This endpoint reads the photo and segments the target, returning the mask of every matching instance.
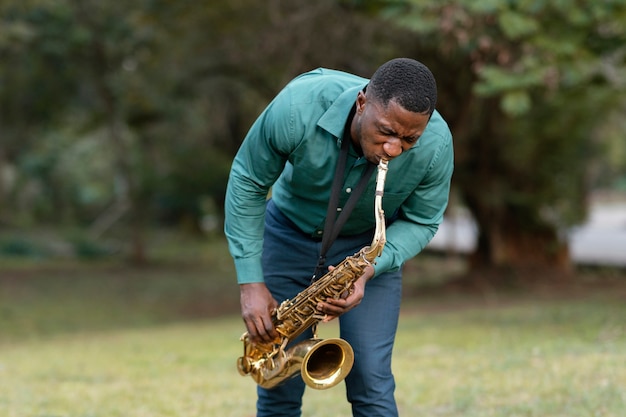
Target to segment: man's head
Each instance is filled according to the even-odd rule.
[[[354,144],[370,162],[377,163],[381,158],[393,159],[412,147],[423,133],[435,108],[437,93],[434,76],[426,66],[414,60],[406,58],[399,58],[386,62],[374,73],[366,90],[359,92],[356,102],[356,114],[351,125],[351,134]]]
[[[397,58],[387,62],[378,68],[373,75],[367,88],[368,96],[386,107],[391,99],[408,111],[431,115],[434,111],[437,99],[437,90],[435,78],[427,66],[417,61],[407,58]]]

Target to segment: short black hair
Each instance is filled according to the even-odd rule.
[[[413,112],[432,115],[437,101],[437,90],[435,78],[427,66],[418,61],[408,58],[396,58],[385,63],[378,68],[373,75],[367,87],[367,93],[373,95],[373,98],[385,106],[393,99],[406,110]]]

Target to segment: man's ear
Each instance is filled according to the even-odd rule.
[[[356,103],[356,110],[359,115],[363,112],[365,104],[367,100],[366,94],[362,91],[359,91],[357,96]]]

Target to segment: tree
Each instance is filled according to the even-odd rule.
[[[609,119],[626,87],[626,2],[622,0],[598,1],[538,1],[454,0],[434,1],[410,0],[377,2],[380,12],[396,24],[411,29],[415,35],[415,56],[427,63],[437,76],[440,93],[439,106],[450,124],[455,138],[456,162],[454,185],[462,200],[471,211],[479,226],[478,247],[471,257],[474,268],[536,268],[567,271],[570,265],[567,244],[563,234],[567,227],[583,220],[589,189],[589,167],[599,149],[597,132]]]
[[[72,95],[66,93],[75,90],[77,85],[76,68],[66,65],[66,57],[71,44],[75,42],[75,33],[67,30],[68,16],[61,13],[34,12],[29,6],[3,3],[0,7],[0,57],[3,63],[0,67],[0,151],[0,196],[4,202],[0,205],[0,218],[3,223],[12,223],[21,211],[26,211],[28,200],[25,195],[35,188],[20,175],[18,169],[41,181],[46,180],[55,156],[40,157],[34,151],[43,146],[37,139],[47,125],[58,122],[59,108],[66,108],[71,100]],[[60,200],[47,194],[48,205],[35,205],[30,209],[52,212],[59,208]],[[16,189],[26,190],[22,196],[17,195]],[[57,106],[48,105],[54,101]],[[27,153],[32,157],[26,158]]]
[[[18,48],[10,44],[1,50],[14,65],[4,69],[1,74],[11,87],[0,94],[0,102],[10,117],[0,121],[6,127],[0,154],[18,170],[21,182],[37,185],[34,207],[48,207],[46,214],[28,208],[36,221],[70,221],[82,225],[82,216],[86,211],[92,220],[96,212],[111,204],[127,212],[131,260],[138,263],[145,260],[143,233],[149,195],[146,185],[155,174],[149,145],[142,141],[145,130],[140,129],[137,114],[145,114],[150,102],[149,73],[134,71],[139,66],[148,67],[151,33],[137,2],[108,3],[70,0],[55,2],[34,0],[25,3],[9,2],[3,5],[5,9],[4,19],[23,39]],[[104,184],[108,191],[102,195],[99,210],[83,198],[87,189],[92,188],[94,183]],[[99,169],[99,179],[89,174],[106,164],[109,171]],[[90,161],[71,159],[78,155],[92,157]],[[15,194],[21,193],[21,187],[15,187]]]
[[[161,46],[167,51],[164,71],[172,71],[178,81],[173,91],[179,101],[188,105],[191,110],[184,113],[175,110],[180,125],[185,127],[186,136],[178,138],[177,160],[164,197],[171,209],[170,215],[175,217],[197,213],[198,196],[210,190],[214,205],[222,209],[224,189],[231,161],[252,122],[280,89],[295,75],[322,66],[352,71],[369,76],[380,62],[393,56],[397,31],[389,30],[386,24],[375,18],[359,15],[339,5],[333,0],[283,2],[275,0],[260,2],[252,0],[219,0],[200,7],[196,1],[180,0],[173,6],[154,10],[153,15],[167,35]],[[197,152],[204,146],[211,147],[211,154]]]
[[[97,239],[108,233],[129,244],[131,258],[138,263],[145,258],[145,225],[190,225],[196,232],[208,206],[219,218],[230,162],[252,121],[285,83],[295,75],[322,65],[368,75],[382,61],[394,55],[394,32],[382,21],[352,13],[332,0],[286,2],[243,0],[217,0],[209,3],[184,0],[169,2],[156,0],[105,2],[94,0],[5,0],[0,6],[2,13],[0,29],[0,55],[9,65],[0,67],[0,81],[11,88],[0,89],[1,120],[0,163],[15,168],[17,181],[1,193],[12,204],[1,204],[1,218],[11,225],[24,213],[32,225],[41,222],[73,224],[88,228]],[[23,184],[32,184],[35,192],[29,193]],[[29,204],[17,204],[28,193]]]

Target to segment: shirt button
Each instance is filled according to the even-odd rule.
[[[351,193],[352,189],[349,187],[347,188],[346,188],[345,192],[347,193]]]

